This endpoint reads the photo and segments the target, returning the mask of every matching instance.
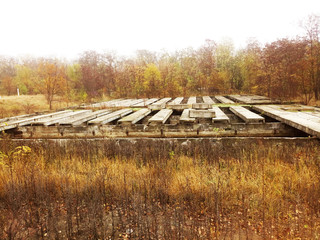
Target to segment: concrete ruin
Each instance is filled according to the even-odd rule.
[[[320,138],[320,108],[293,104],[282,105],[278,102],[262,96],[250,95],[230,95],[226,96],[176,97],[141,99],[115,99],[110,101],[91,104],[75,108],[46,113],[26,115],[0,119],[0,130],[12,139],[49,139],[72,138],[160,138],[223,137],[307,137]]]

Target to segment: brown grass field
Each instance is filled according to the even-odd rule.
[[[30,114],[30,113],[47,111],[49,110],[49,106],[46,100],[44,95],[39,94],[37,95],[31,95],[9,96],[1,96],[0,103],[0,118],[9,117],[19,115]],[[53,104],[53,110],[61,109],[69,106],[78,105],[77,103],[73,102],[67,102],[62,99],[57,97]]]
[[[316,239],[320,237],[320,169],[319,146],[300,147],[282,146],[271,148],[258,142],[246,147],[240,145],[227,154],[218,152],[213,156],[207,148],[198,146],[198,153],[187,154],[170,151],[160,144],[156,147],[146,145],[140,149],[121,148],[116,151],[114,143],[106,142],[101,147],[90,141],[69,143],[68,147],[44,142],[40,144],[34,142],[28,146],[6,140],[1,142],[0,190],[0,239],[7,239]]]

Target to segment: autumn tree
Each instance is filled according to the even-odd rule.
[[[81,81],[87,94],[91,97],[95,97],[99,96],[101,89],[103,89],[102,78],[100,71],[101,55],[94,51],[87,51],[82,54],[79,60],[79,62],[81,69]]]
[[[187,96],[197,91],[197,82],[198,63],[195,50],[191,48],[190,48],[179,51],[178,54],[179,58],[178,58],[180,70],[180,80],[179,84],[181,87],[182,91],[180,94],[184,95],[182,96]]]
[[[136,73],[136,67],[132,61],[128,60],[124,60],[120,62],[119,62],[117,66],[117,71],[115,75],[116,82],[115,86],[116,94],[117,92],[117,97],[132,97],[134,96],[136,91],[140,91],[137,89],[135,89]]]
[[[234,83],[232,73],[232,68],[234,53],[234,46],[232,41],[228,39],[218,44],[217,45],[215,59],[216,57],[216,66],[219,76],[219,77],[223,83],[224,87],[223,91],[225,92],[229,92],[233,89],[235,84]]]
[[[38,83],[40,91],[44,94],[48,103],[50,107],[50,111],[52,109],[52,105],[54,98],[54,96],[59,94],[61,95],[65,92],[66,88],[66,70],[64,66],[56,61],[52,60],[41,61],[38,67]]]
[[[320,36],[320,16],[314,15],[310,15],[305,21],[301,23],[301,26],[305,29],[306,33],[306,39],[308,43],[308,47],[307,49],[308,51],[306,56],[309,62],[309,78],[313,85],[313,89],[316,100],[320,99],[320,44],[319,40]]]
[[[177,57],[166,52],[160,56],[159,63],[159,70],[161,74],[162,81],[161,86],[162,84],[162,96],[176,96],[179,94],[180,90],[180,85],[179,85],[181,74],[181,69],[178,63]]]
[[[8,57],[0,56],[0,85],[2,90],[4,94],[9,95],[11,95],[17,92],[16,86],[14,83],[14,77],[16,73],[15,64],[15,59]]]
[[[74,100],[86,101],[87,95],[81,80],[82,77],[81,72],[81,66],[77,63],[73,63],[75,64],[69,64],[67,67],[66,71],[67,79],[66,84],[67,82],[65,94],[67,101]]]
[[[160,96],[162,91],[161,81],[161,76],[160,72],[158,68],[155,64],[148,64],[144,72],[144,79],[145,93],[148,98],[151,97],[153,97]]]
[[[299,88],[299,79],[297,75],[301,66],[301,60],[303,59],[305,52],[305,46],[303,42],[298,40],[281,39],[270,44],[267,44],[263,52],[263,62],[264,81],[259,82],[267,89],[268,96],[277,98],[282,99],[293,99],[299,96],[298,90]]]
[[[206,40],[205,44],[200,47],[197,52],[197,61],[198,65],[197,80],[198,91],[201,95],[209,92],[211,93],[218,88],[216,88],[216,83],[218,79],[216,64],[216,50],[217,46],[215,42],[211,40]]]
[[[259,78],[261,74],[261,64],[262,66],[261,58],[262,50],[260,45],[259,42],[253,40],[253,41],[248,42],[247,46],[236,54],[242,55],[242,59],[240,67],[241,69],[241,74],[243,78],[243,85],[242,90],[247,93],[256,94],[258,90],[259,82]]]
[[[34,70],[29,67],[25,65],[17,65],[15,66],[16,72],[16,74],[14,78],[14,83],[19,89],[21,94],[32,94],[37,93],[37,90],[34,81],[36,73]]]

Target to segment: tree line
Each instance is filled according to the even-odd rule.
[[[235,49],[231,40],[218,43],[212,40],[206,40],[202,46],[196,49],[189,48],[173,52],[154,52],[146,50],[138,50],[134,56],[130,57],[119,56],[112,52],[101,53],[94,51],[85,51],[75,60],[71,62],[52,58],[35,58],[31,57],[19,58],[0,56],[0,94],[15,95],[18,87],[21,94],[35,94],[40,93],[45,94],[50,107],[54,96],[59,95],[64,97],[66,101],[76,100],[87,101],[105,96],[115,98],[136,97],[153,97],[228,94],[233,93],[247,93],[264,95],[282,100],[300,99],[305,103],[309,103],[311,99],[320,100],[320,16],[312,15],[302,23],[306,34],[293,39],[287,38],[280,39],[263,45],[256,41],[252,40],[243,49]]]

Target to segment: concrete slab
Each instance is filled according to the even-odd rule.
[[[182,115],[181,115],[179,120],[181,123],[186,122],[191,123],[195,122],[196,119],[194,118],[189,117],[189,115],[190,109],[185,109],[184,111],[183,109]]]
[[[254,95],[228,95],[228,97],[237,102],[249,104],[269,104],[275,102],[277,101],[273,101],[269,98],[264,96]]]
[[[90,113],[93,111],[91,110],[81,110],[79,111],[73,111],[63,114],[56,116],[49,117],[40,119],[36,121],[31,124],[32,125],[36,126],[37,125],[49,126],[54,124],[58,124],[60,122],[58,121],[63,121],[67,119],[74,118],[72,117],[80,116],[84,114]]]
[[[19,116],[8,117],[0,119],[0,123],[12,121],[22,120],[23,119],[32,117],[38,115],[34,113],[33,114],[17,115]]]
[[[169,98],[163,98],[152,104],[148,106],[149,109],[154,110],[158,110],[162,109],[166,107],[166,103],[170,101],[173,98],[167,97]]]
[[[182,97],[178,97],[173,100],[168,104],[169,106],[174,105],[182,104],[180,103],[182,102],[184,98]]]
[[[132,100],[127,106],[124,107],[134,107],[134,105],[141,103],[145,102],[144,101],[144,99],[134,99],[136,100]]]
[[[171,115],[173,112],[173,110],[171,109],[161,109],[160,111],[150,118],[148,122],[151,123],[160,123],[164,124]]]
[[[151,113],[151,110],[147,108],[143,108],[119,120],[118,123],[127,124],[134,124],[136,123]]]
[[[115,103],[122,101],[124,99],[113,99],[113,100],[101,102],[92,104],[88,106],[88,107],[92,106],[90,107],[97,108],[102,108],[113,107]]]
[[[22,119],[1,123],[0,127],[0,131],[1,131],[12,129],[21,126],[25,126],[31,124],[37,120],[49,117],[60,115],[70,111],[71,110],[64,110],[66,111],[61,111],[47,114],[34,116],[29,118]]]
[[[111,113],[111,110],[97,110],[99,111],[90,112],[75,116],[68,117],[67,119],[60,121],[59,120],[59,125],[70,125],[74,126],[79,125],[88,121]]]
[[[190,108],[191,107],[187,104],[173,104],[171,105],[167,105],[168,110],[169,109],[178,110],[182,110]]]
[[[135,104],[131,106],[134,107],[145,107],[159,100],[158,98],[153,98],[149,99],[143,99],[143,101]]]
[[[292,127],[296,128],[309,134],[317,137],[320,138],[320,124],[312,120],[308,119],[307,119],[296,114],[296,112],[291,112],[283,110],[278,106],[276,105],[263,105],[259,106],[254,106],[254,109],[268,116],[284,123]]]
[[[235,102],[223,96],[215,96],[215,100],[216,98],[220,103],[231,104],[235,103]]]
[[[265,122],[265,119],[259,115],[241,106],[233,106],[229,108],[232,112],[243,120],[247,123],[260,122]]]
[[[208,96],[203,96],[202,98],[204,103],[213,104],[217,103],[210,97]]]
[[[103,116],[97,118],[89,121],[88,124],[97,124],[101,125],[106,124],[120,118],[125,116],[133,112],[132,109],[122,109],[117,111],[116,111]]]
[[[198,110],[204,109],[202,110],[208,109],[212,109],[212,104],[208,103],[193,103],[192,106],[193,109],[200,109]]]
[[[123,100],[122,100],[112,103],[112,106],[110,107],[123,107],[129,105],[127,104],[131,104],[132,100],[133,99],[125,99]]]
[[[197,102],[196,99],[196,97],[194,96],[191,97],[190,96],[187,102],[188,105],[190,105],[190,107],[193,106],[191,105]]]
[[[189,117],[192,118],[213,118],[215,117],[215,113],[214,111],[204,110],[198,110],[190,109],[189,113]]]
[[[212,117],[212,122],[223,122],[230,123],[230,119],[229,118],[219,107],[213,107],[211,110],[215,112],[216,115],[213,119]]]

